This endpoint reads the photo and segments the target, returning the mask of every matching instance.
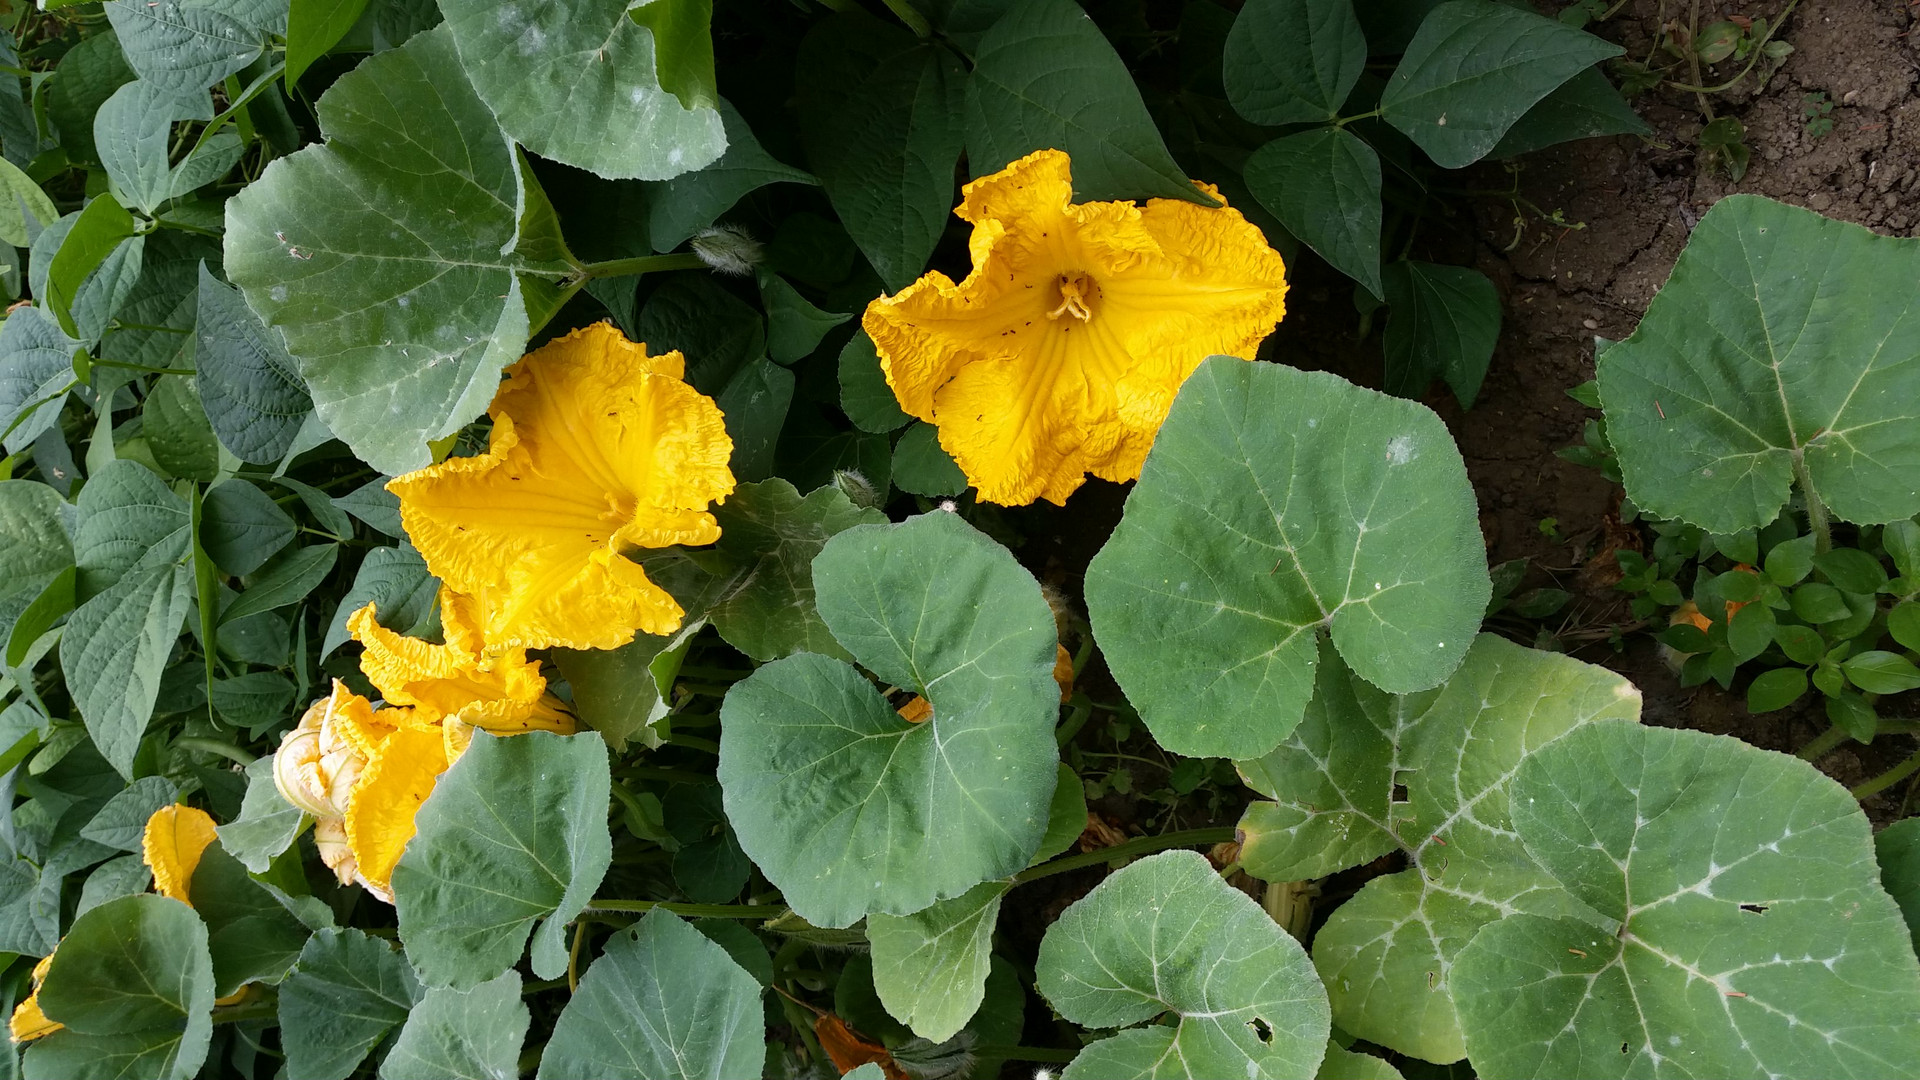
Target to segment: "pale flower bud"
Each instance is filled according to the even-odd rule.
[[[690,245],[694,254],[716,272],[737,275],[748,275],[763,259],[762,245],[739,226],[719,225],[707,228],[692,238]]]

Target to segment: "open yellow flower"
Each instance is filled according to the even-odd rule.
[[[570,735],[576,728],[563,703],[546,692],[546,681],[523,649],[506,649],[489,656],[470,650],[470,634],[464,629],[448,629],[449,644],[439,645],[395,633],[376,622],[374,604],[368,604],[348,617],[348,633],[365,648],[359,663],[362,671],[380,690],[388,704],[415,708],[417,718],[430,722],[454,721],[500,733],[547,730]],[[461,608],[445,603],[447,595],[443,589],[443,611],[449,612],[446,623],[458,627]]]
[[[10,1019],[9,1031],[13,1042],[24,1042],[51,1034],[62,1029],[64,1025],[48,1019],[37,1003],[37,993],[52,963],[54,954],[50,952],[37,963],[31,973],[31,990],[28,996],[17,1005]]]
[[[720,531],[707,507],[732,492],[731,445],[718,407],[683,381],[685,363],[676,351],[655,358],[603,322],[552,341],[511,366],[490,411],[494,424],[487,453],[447,461],[397,478],[387,485],[400,499],[403,524],[433,573],[451,589],[473,598],[483,616],[480,631],[489,650],[551,647],[609,650],[631,641],[636,630],[658,635],[676,631],[685,612],[623,550],[714,542]]]
[[[1179,200],[1073,203],[1068,155],[1044,149],[967,185],[957,215],[972,225],[972,272],[959,284],[933,271],[899,293],[872,301],[862,320],[903,410],[939,427],[939,439],[986,501],[1018,506],[1043,498],[1061,505],[1089,474],[1116,481],[1134,480],[1181,384],[1207,355],[1251,356],[1284,313],[1284,265],[1257,228],[1228,206],[1211,209]]]

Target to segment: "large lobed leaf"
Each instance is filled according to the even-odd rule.
[[[1603,353],[1597,365],[1600,397],[1628,495],[1646,512],[1727,534],[1764,525],[1776,518],[1796,484],[1822,501],[1840,520],[1874,524],[1910,517],[1920,510],[1920,321],[1910,283],[1920,277],[1920,240],[1876,236],[1866,229],[1753,195],[1724,198],[1704,216],[1634,334]]]
[[[1320,877],[1400,849],[1414,867],[1372,881],[1333,913],[1314,939],[1314,958],[1343,1031],[1435,1063],[1455,1061],[1465,1054],[1448,976],[1456,954],[1487,922],[1521,910],[1563,914],[1577,907],[1522,850],[1508,823],[1506,784],[1521,757],[1565,731],[1598,718],[1638,716],[1639,696],[1626,680],[1597,667],[1481,634],[1459,670],[1438,690],[1403,697],[1383,694],[1349,672],[1326,646],[1307,720],[1279,750],[1239,766],[1249,785],[1278,802],[1252,804],[1241,822],[1243,864],[1255,875],[1275,882]]]
[[[1225,882],[1201,854],[1173,850],[1139,860],[1111,876],[1067,910],[1046,932],[1035,967],[1037,988],[1065,1019],[1088,1028],[1127,1027],[1170,1012],[1178,1024],[1132,1027],[1086,1047],[1064,1071],[1062,1080],[1108,1080],[1246,1077],[1253,1080],[1314,1077],[1325,1050],[1330,1022],[1325,996],[1299,944],[1254,901]]]
[[[501,369],[521,355],[530,330],[552,313],[551,283],[568,269],[545,245],[523,241],[519,222],[546,204],[487,108],[467,84],[447,29],[418,33],[406,45],[372,57],[334,83],[319,103],[320,124],[327,141],[282,159],[227,203],[225,268],[252,308],[283,334],[323,421],[363,459],[385,473],[401,473],[430,463],[428,442],[451,434],[482,413],[495,394]]]
[[[731,689],[723,705],[719,772],[727,813],[745,850],[801,916],[817,926],[846,927],[873,911],[908,914],[1024,867],[1044,834],[1058,755],[1051,735],[1059,698],[1051,674],[1057,635],[1037,582],[1004,549],[950,513],[934,512],[897,525],[860,525],[834,536],[813,564],[820,615],[840,645],[882,681],[931,701],[932,718],[913,724],[901,718],[864,675],[839,660],[803,652],[766,665]]]
[[[1920,1075],[1920,1029],[1912,1021],[1920,973],[1900,911],[1879,883],[1869,823],[1849,793],[1800,760],[1702,733],[1603,721],[1574,730],[1523,761],[1512,783],[1513,827],[1541,867],[1606,919],[1605,925],[1520,914],[1483,929],[1454,965],[1455,993],[1470,1056],[1479,1074],[1520,1077],[1908,1077]]]
[[[1363,389],[1330,375],[1220,357],[1208,359],[1183,385],[1112,537],[1088,567],[1086,591],[1091,622],[1113,673],[1160,743],[1177,754],[1252,758],[1274,749],[1298,723],[1312,692],[1319,633],[1326,629],[1347,665],[1384,690],[1403,693],[1426,689],[1447,678],[1465,655],[1490,593],[1475,503],[1459,453],[1439,418],[1423,406]]]

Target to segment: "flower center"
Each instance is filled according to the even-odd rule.
[[[1060,274],[1057,279],[1059,304],[1048,313],[1048,319],[1057,320],[1064,314],[1083,322],[1090,321],[1093,315],[1093,308],[1100,296],[1099,286],[1090,275],[1080,272]]]

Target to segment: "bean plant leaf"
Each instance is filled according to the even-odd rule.
[[[560,1015],[540,1062],[539,1080],[714,1080],[762,1075],[766,1046],[760,984],[728,955],[727,951],[677,916],[656,908],[635,926],[614,935],[580,981],[579,987]]]
[[[1576,729],[1522,761],[1512,784],[1512,826],[1542,868],[1606,919],[1603,925],[1529,915],[1514,915],[1481,931],[1454,967],[1455,995],[1473,1064],[1482,1075],[1526,1077],[1747,1076],[1881,1077],[1913,1074],[1920,1055],[1920,1030],[1910,1022],[1920,974],[1899,909],[1879,883],[1870,825],[1850,794],[1804,762],[1720,736],[1607,721]]]
[[[214,982],[206,927],[188,906],[173,899],[147,894],[122,897],[100,905],[78,917],[62,941],[37,997],[43,1013],[66,1028],[29,1044],[22,1075],[30,1080],[103,1080],[131,1076],[181,1080],[197,1075],[211,1041]]]
[[[252,482],[235,477],[208,488],[203,498],[200,543],[216,565],[229,574],[240,576],[251,574],[294,539],[297,529],[295,522],[269,495]]]
[[[123,851],[141,851],[146,823],[154,812],[176,801],[180,790],[173,782],[163,777],[151,776],[138,779],[106,803],[79,832],[82,837]]]
[[[653,727],[672,712],[672,688],[693,637],[708,625],[705,618],[688,618],[676,634],[664,637],[639,633],[631,643],[613,650],[551,650],[551,657],[572,690],[575,716],[599,733],[617,753],[634,739],[651,748],[662,744],[661,733]]]
[[[1498,338],[1502,312],[1498,290],[1484,274],[1471,268],[1402,260],[1388,265],[1384,272],[1385,299],[1391,310],[1383,341],[1386,363],[1385,390],[1400,396],[1418,398],[1434,378],[1445,379],[1463,408],[1471,407],[1483,381]]]
[[[1093,628],[1117,680],[1163,747],[1190,756],[1256,757],[1276,747],[1298,723],[1312,692],[1319,631],[1325,627],[1348,666],[1385,691],[1404,693],[1430,688],[1449,676],[1465,655],[1491,592],[1474,499],[1458,450],[1438,418],[1425,407],[1357,387],[1330,375],[1216,356],[1203,363],[1180,391],[1111,539],[1088,567],[1086,593]]]
[[[1435,8],[1421,23],[1381,96],[1382,117],[1421,147],[1441,168],[1462,168],[1487,155],[1532,106],[1585,69],[1623,51],[1621,47],[1531,11],[1486,0],[1452,0]]]
[[[108,0],[103,6],[129,65],[141,80],[164,92],[181,93],[201,91],[242,70],[265,51],[271,35],[285,33],[289,0]]]
[[[734,106],[721,100],[718,107],[724,124],[726,151],[713,163],[660,184],[648,199],[648,236],[655,251],[670,251],[712,224],[749,193],[771,183],[786,182],[812,185],[818,183],[811,174],[784,164],[764,150]]]
[[[1306,122],[1322,122],[1335,118],[1364,68],[1369,47],[1350,0],[1251,0],[1240,11],[1228,35],[1222,60],[1222,78],[1230,104],[1247,120],[1270,127]]]
[[[126,205],[150,215],[174,194],[173,168],[170,162],[173,126],[176,121],[210,121],[213,117],[212,101],[204,88],[176,93],[138,79],[119,87],[94,117],[94,142],[116,196]]]
[[[733,577],[707,615],[723,638],[755,660],[762,662],[804,651],[847,660],[849,655],[829,631],[815,605],[814,560],[832,537],[854,526],[885,523],[885,515],[876,509],[856,507],[843,492],[833,486],[818,488],[803,498],[789,481],[778,478],[741,486],[714,512],[722,527],[718,551],[736,561]]]
[[[169,477],[206,482],[216,479],[219,467],[219,447],[190,376],[164,375],[156,379],[149,389],[143,412],[143,434],[153,462]]]
[[[319,102],[320,127],[328,141],[281,159],[227,203],[225,268],[254,311],[282,333],[325,425],[382,473],[397,474],[430,463],[428,442],[452,434],[483,412],[495,394],[501,369],[521,355],[529,332],[550,313],[549,284],[567,271],[564,262],[518,253],[522,215],[544,204],[488,109],[466,83],[446,29],[418,33],[405,46],[375,55],[335,82]]]
[[[864,329],[855,333],[840,354],[838,368],[842,406],[848,417],[860,430],[872,433],[888,433],[906,425],[913,419],[903,411],[880,366],[876,348]]]
[[[1139,860],[1109,877],[1047,928],[1035,969],[1037,987],[1061,1016],[1086,1028],[1128,1027],[1169,1012],[1178,1018],[1177,1026],[1131,1027],[1085,1048],[1062,1073],[1062,1080],[1176,1077],[1308,1078],[1314,1076],[1326,1048],[1330,1022],[1326,997],[1301,946],[1250,898],[1227,884],[1198,852],[1170,851]]]
[[[1642,120],[1598,67],[1583,70],[1530,108],[1517,120],[1488,155],[1501,160],[1572,140],[1620,134],[1649,135],[1652,129]]]
[[[98,163],[98,157],[92,139],[93,119],[99,108],[119,86],[136,78],[122,51],[117,34],[110,28],[103,32],[84,37],[61,58],[47,94],[47,114],[70,161],[77,163]]]
[[[308,67],[323,56],[346,36],[368,7],[370,0],[291,0],[286,34],[287,52],[284,76],[289,93]]]
[[[32,220],[34,232],[49,225],[60,216],[57,209],[41,187],[18,166],[9,161],[0,165],[0,240],[14,247],[28,247],[32,243],[28,222]]]
[[[809,160],[842,222],[890,291],[903,288],[918,276],[948,224],[954,197],[954,170],[961,150],[965,71],[951,53],[896,26],[867,16],[839,16],[816,25],[800,47],[797,82],[799,126]]]
[[[51,487],[30,480],[0,481],[0,614],[0,637],[10,635],[16,619],[60,575],[74,566],[74,554],[68,531],[71,510]]]
[[[1168,197],[1213,206],[1213,200],[1193,185],[1172,158],[1123,61],[1090,18],[1071,0],[1025,0],[1002,15],[980,42],[966,92],[966,137],[968,164],[976,176],[994,172],[1033,151],[1052,148],[1067,152],[1073,160],[1075,187],[1083,199],[1098,200]]]
[[[606,821],[610,782],[605,743],[593,733],[565,736],[537,731],[505,738],[476,731],[471,746],[443,776],[417,816],[418,830],[391,876],[402,938],[412,965],[428,984],[472,987],[517,964],[533,933],[532,968],[540,978],[559,977],[568,966],[563,937],[568,922],[584,908],[611,863],[611,840]]]
[[[85,601],[71,616],[59,645],[63,671],[88,673],[68,683],[75,704],[97,749],[124,776],[132,778],[133,761],[160,692],[161,676],[195,594],[192,571],[183,564],[151,566],[128,573],[109,588]]]
[[[1520,757],[1570,728],[1600,718],[1636,718],[1640,699],[1628,681],[1597,667],[1481,634],[1459,670],[1438,690],[1398,697],[1381,693],[1345,669],[1325,646],[1309,717],[1278,750],[1239,766],[1249,785],[1279,802],[1252,804],[1242,821],[1244,865],[1255,875],[1275,882],[1320,877],[1400,849],[1414,867],[1370,882],[1332,915],[1314,938],[1314,956],[1342,1031],[1435,1063],[1458,1060],[1464,1053],[1447,975],[1456,953],[1488,922],[1518,910],[1563,914],[1583,910],[1535,866],[1507,826],[1506,783]]]
[[[265,874],[273,860],[293,844],[304,824],[303,812],[285,800],[278,792],[273,775],[273,758],[267,755],[246,767],[247,786],[238,816],[231,821],[216,827],[216,834],[223,848],[252,873]]]
[[[239,291],[217,280],[202,263],[198,271],[194,355],[199,374],[198,385],[208,420],[221,444],[242,460],[259,464],[277,463],[287,452],[314,406],[282,337],[267,328],[247,306]]]
[[[252,879],[240,862],[216,844],[203,852],[191,880],[191,904],[208,928],[216,994],[225,998],[249,982],[278,983],[294,965],[311,933],[265,886]]]
[[[185,557],[190,541],[190,511],[185,501],[175,494],[152,471],[135,462],[122,459],[110,462],[96,471],[77,499],[77,521],[74,533],[74,557],[80,571],[79,596],[84,600],[101,592],[132,570],[170,565]]]
[[[10,314],[0,328],[0,432],[8,453],[20,453],[58,422],[68,389],[77,383],[72,360],[81,343],[69,336],[43,307],[24,307]]]
[[[1920,454],[1910,436],[1920,391],[1920,313],[1897,283],[1920,273],[1920,240],[1880,237],[1864,229],[1757,196],[1734,196],[1720,201],[1701,219],[1669,278],[1633,335],[1605,352],[1598,364],[1600,397],[1629,498],[1650,514],[1687,521],[1720,534],[1765,525],[1779,515],[1793,485],[1808,489],[1841,520],[1876,524],[1910,517],[1920,510]]]
[[[380,1069],[381,1080],[413,1080],[427,1077],[484,1080],[517,1076],[520,1050],[531,1022],[530,1010],[522,999],[520,975],[512,970],[465,990],[448,987],[429,988],[409,1015]]]
[[[321,929],[307,941],[292,971],[279,987],[278,1016],[289,1075],[316,1080],[346,1080],[388,1032],[404,1023],[423,991],[403,955],[381,940],[356,929]]]
[[[820,927],[845,928],[872,911],[906,915],[1023,868],[1044,834],[1058,755],[1051,732],[1059,707],[1051,672],[1057,640],[1052,615],[1032,576],[1004,549],[950,513],[934,512],[897,525],[860,525],[834,536],[813,563],[819,614],[838,642],[880,680],[928,699],[933,715],[919,724],[905,721],[858,671],[836,659],[804,652],[767,664],[732,688],[723,705],[719,772],[727,813],[745,850],[802,918]]]
[[[1248,188],[1288,231],[1306,244],[1336,269],[1354,279],[1376,296],[1382,296],[1380,253],[1382,218],[1380,161],[1374,150],[1344,128],[1325,127],[1274,140],[1254,152],[1247,160],[1243,175]]]
[[[486,0],[444,0],[441,6],[468,79],[510,137],[536,154],[613,179],[665,179],[703,167],[720,157],[727,144],[721,117],[711,100],[688,107],[661,86],[660,75],[675,59],[659,52],[670,44],[630,14],[631,0],[523,0],[508,5]]]
[[[375,618],[383,627],[416,637],[432,623],[438,598],[439,582],[430,573],[423,558],[412,547],[381,547],[368,552],[357,571],[353,583],[341,600],[321,645],[322,658],[349,640],[346,624],[351,614],[370,603],[375,604]]]

